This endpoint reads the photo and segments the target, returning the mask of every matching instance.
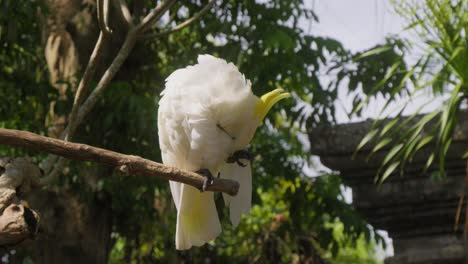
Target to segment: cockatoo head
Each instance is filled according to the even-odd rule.
[[[254,136],[256,129],[260,126],[270,109],[280,100],[289,97],[289,94],[282,89],[276,89],[263,95],[259,98],[253,94],[251,84],[233,63],[229,63],[222,59],[209,55],[199,55],[197,64],[180,69],[171,74],[166,81],[166,88],[162,94],[169,103],[167,108],[175,108],[175,102],[182,102],[177,107],[177,111],[193,117],[190,126],[194,126],[193,121],[213,120],[220,131],[233,141],[236,150],[245,148]]]
[[[220,123],[226,127],[226,131],[232,131],[236,138],[236,149],[242,149],[246,147],[252,139],[256,130],[262,123],[268,113],[276,103],[283,99],[290,97],[289,93],[280,88],[271,91],[259,97],[253,95],[249,88],[249,94],[242,101],[242,103],[237,104],[232,104],[234,107],[229,110],[230,116],[235,117],[230,120],[236,120],[236,122],[222,122]]]

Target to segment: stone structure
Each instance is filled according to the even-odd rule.
[[[402,263],[437,263],[444,264],[464,262],[464,242],[462,232],[463,224],[461,224],[458,231],[454,231],[454,222],[459,198],[464,189],[464,178],[467,173],[467,160],[460,159],[464,152],[468,150],[468,111],[462,111],[458,125],[454,134],[452,146],[447,156],[447,176],[445,180],[439,181],[431,180],[430,174],[438,168],[433,167],[424,174],[423,167],[430,149],[423,149],[407,167],[403,176],[397,175],[391,175],[380,188],[374,182],[374,177],[379,165],[386,153],[386,149],[376,153],[370,160],[366,162],[371,146],[363,149],[353,159],[352,155],[358,144],[370,128],[372,121],[326,127],[313,130],[310,134],[312,153],[320,156],[322,163],[333,170],[340,171],[343,181],[353,189],[353,204],[357,209],[375,228],[386,230],[393,241],[395,255],[384,262],[389,264]],[[464,223],[465,210],[462,210],[461,222]],[[463,208],[468,208],[465,202]]]

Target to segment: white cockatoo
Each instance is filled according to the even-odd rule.
[[[230,206],[229,212],[231,222],[235,227],[239,222],[242,214],[248,214],[251,204],[251,194],[252,190],[250,162],[251,158],[246,149],[257,128],[273,105],[290,94],[279,88],[266,94],[259,98],[252,93],[251,84],[238,70],[235,65],[209,55],[199,55],[198,64],[174,71],[166,80],[166,85],[159,102],[158,121],[159,140],[164,164],[191,171],[198,172],[206,176],[207,180],[202,189],[212,180],[213,175],[238,181],[240,185],[238,194],[233,197],[224,194],[225,204]],[[216,238],[222,231],[214,199],[214,192],[202,192],[198,189],[188,185],[170,181],[170,188],[177,211],[177,222],[175,243],[178,251],[201,245]]]

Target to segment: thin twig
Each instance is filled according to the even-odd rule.
[[[71,134],[69,127],[75,127],[75,120],[78,113],[79,108],[89,88],[89,86],[96,70],[98,62],[102,56],[105,39],[107,39],[107,35],[101,32],[99,36],[94,49],[90,57],[90,59],[83,75],[78,86],[74,99],[74,101],[71,113],[68,119],[68,124],[62,133],[60,138],[70,141],[73,136],[73,130]],[[49,155],[44,164],[43,168],[45,175],[49,175],[54,164],[56,164],[57,156],[53,155]]]
[[[141,175],[158,177],[167,180],[175,181],[190,185],[199,189],[202,187],[205,177],[196,173],[178,169],[174,167],[166,166],[162,164],[136,156],[123,154],[112,151],[83,144],[74,143],[57,139],[41,136],[30,132],[24,131],[0,128],[0,144],[7,145],[51,153],[71,159],[85,161],[91,161],[107,165],[115,168],[121,173],[125,175]],[[212,185],[207,186],[206,190],[210,191],[223,192],[232,195],[236,195],[239,188],[239,184],[233,180],[215,178]]]
[[[113,32],[112,31],[109,26],[108,20],[109,6],[109,0],[97,0],[97,15],[98,21],[101,31],[105,34],[110,34]]]
[[[468,249],[468,203],[466,203],[465,214],[465,223],[463,232],[464,242],[464,250],[465,254],[464,263],[466,263],[468,264],[468,253],[467,255]],[[464,185],[464,191],[463,189],[464,194],[467,194],[468,192],[468,161],[467,159],[466,167],[466,171]]]
[[[114,6],[117,11],[117,12],[119,15],[127,25],[128,27],[132,27],[133,25],[133,20],[132,15],[131,15],[127,5],[126,4],[123,0],[113,0]]]
[[[464,191],[460,196],[457,207],[456,214],[455,218],[454,231],[456,231],[458,230],[458,226],[460,221],[461,212],[464,201]]]
[[[177,1],[173,0],[166,0],[161,3],[153,9],[151,11],[148,15],[144,17],[140,24],[137,27],[138,30],[140,34],[142,34],[152,27],[155,22],[159,20],[162,15]]]
[[[211,0],[207,5],[202,8],[199,12],[190,18],[172,28],[165,31],[148,34],[143,36],[145,38],[152,38],[159,37],[173,33],[180,30],[185,27],[189,26],[209,11],[212,7],[215,4],[216,0]]]
[[[108,22],[109,4],[109,0],[97,0],[97,15],[99,24],[101,31],[87,66],[78,86],[74,99],[74,101],[71,113],[68,119],[67,127],[61,132],[60,139],[71,140],[74,133],[75,129],[71,129],[77,127],[76,120],[79,108],[88,89],[97,67],[98,62],[102,56],[104,43],[107,38],[111,33]],[[50,180],[55,177],[64,165],[65,161],[53,155],[49,155],[45,162],[43,167],[46,177]]]
[[[464,232],[463,234],[465,245],[468,241],[467,241],[468,239],[468,231],[467,233],[468,227],[468,216],[467,218],[465,214]],[[468,210],[468,204],[466,204],[465,211],[466,213]]]
[[[109,7],[110,5],[109,0],[103,0],[103,7],[104,23],[105,27],[108,32],[106,33],[112,33],[112,31],[109,26]]]
[[[105,89],[128,56],[134,45],[136,40],[135,29],[131,28],[121,49],[114,60],[104,74],[94,90],[93,91],[82,105],[80,105],[81,98],[83,97],[84,91],[88,86],[93,74],[94,74],[96,65],[92,65],[89,72],[91,76],[84,75],[80,84],[82,89],[78,89],[68,124],[64,131],[64,138],[70,141],[77,128],[81,123],[86,115],[91,111],[100,95]],[[46,177],[43,178],[43,182],[51,183],[60,173],[66,162],[63,158],[59,158],[55,163],[53,168],[46,170]],[[97,43],[95,49],[97,57],[100,57],[103,41]],[[97,58],[89,63],[87,69],[89,69],[89,65],[99,62]],[[106,38],[106,34],[101,33],[102,39]],[[49,157],[46,161],[50,161]],[[46,163],[47,166],[50,162]],[[85,76],[90,78],[85,78]]]
[[[74,101],[71,113],[69,118],[69,122],[67,127],[62,134],[61,138],[67,140],[71,140],[74,131],[69,131],[69,127],[74,127],[76,122],[75,120],[78,113],[79,108],[84,98],[88,91],[88,89],[97,67],[97,65],[102,56],[104,44],[106,39],[106,35],[102,32],[101,32],[95,46],[83,76],[79,84],[77,91],[75,95]]]
[[[98,98],[107,87],[110,82],[118,71],[130,53],[134,46],[136,41],[137,35],[137,31],[135,28],[131,28],[127,34],[124,42],[122,46],[117,55],[98,83],[96,87],[88,97],[85,102],[81,105],[77,114],[76,119],[72,127],[69,123],[68,129],[70,130],[67,132],[73,134],[77,127],[82,122],[84,118],[92,109],[97,101]]]

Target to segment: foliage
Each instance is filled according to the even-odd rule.
[[[166,182],[140,177],[122,177],[118,175],[102,179],[94,186],[77,176],[82,167],[91,165],[84,163],[72,163],[69,175],[63,178],[61,184],[80,192],[85,202],[88,196],[103,194],[111,196],[113,217],[111,263],[134,262],[174,262],[179,259],[195,262],[210,260],[229,262],[304,262],[316,257],[317,253],[337,261],[372,258],[372,253],[366,248],[373,245],[372,239],[381,239],[344,200],[340,190],[342,183],[336,174],[311,179],[304,174],[304,166],[311,166],[309,150],[302,144],[306,129],[335,120],[334,104],[337,97],[337,82],[326,83],[318,77],[325,72],[341,72],[340,79],[351,72],[343,64],[354,57],[336,40],[310,35],[298,26],[299,19],[317,19],[313,11],[305,8],[303,1],[278,1],[260,2],[246,1],[223,1],[196,23],[173,34],[139,43],[121,72],[118,81],[114,81],[78,131],[75,140],[125,153],[139,155],[156,161],[160,160],[156,125],[158,96],[164,85],[164,78],[174,70],[194,62],[198,54],[208,53],[233,61],[252,82],[254,92],[258,95],[279,86],[294,94],[294,100],[285,101],[270,114],[252,143],[251,150],[256,153],[253,206],[251,215],[243,220],[237,229],[232,229],[223,216],[223,233],[214,243],[186,252],[173,251],[175,227],[175,211]],[[24,6],[12,1],[2,2],[3,10],[20,10],[16,12],[5,12],[0,16],[1,62],[0,94],[10,102],[0,105],[1,126],[46,134],[45,120],[50,102],[57,98],[56,92],[48,83],[39,32],[36,1]],[[201,9],[199,1],[180,1],[173,9],[172,20],[162,27],[178,24]],[[389,52],[370,57],[358,67],[375,68],[375,63],[388,72],[404,70],[403,65],[392,67],[394,53]],[[64,113],[70,112],[71,98],[61,106]],[[10,41],[4,41],[13,32],[20,37]],[[367,250],[348,251],[356,245],[360,245]],[[1,154],[12,154],[11,149],[1,147]],[[15,28],[11,30],[11,21],[20,21]],[[45,157],[31,152],[39,161]],[[396,76],[392,81],[401,82],[401,76]],[[351,89],[358,90],[360,86],[351,84]],[[154,2],[144,1],[150,7]],[[365,81],[373,80],[367,74]],[[356,252],[349,255],[342,252]]]
[[[16,1],[11,1],[7,0],[0,3],[0,97],[3,101],[0,105],[0,127],[5,127],[21,129],[43,134],[45,130],[44,124],[46,115],[48,109],[46,105],[57,97],[57,93],[49,84],[42,47],[37,45],[40,35],[38,22],[31,23],[31,16],[39,6],[36,2],[29,5],[24,5]],[[0,145],[0,155],[20,155],[26,152],[16,149],[6,148]]]
[[[45,134],[48,128],[44,126],[50,101],[55,100],[58,96],[57,92],[49,84],[43,49],[40,45],[40,26],[34,18],[36,12],[40,5],[36,0],[26,4],[11,0],[1,0],[0,6],[0,128],[10,128],[30,131],[40,134]],[[0,156],[30,156],[37,161],[42,160],[46,155],[42,153],[0,145]],[[6,248],[2,252],[2,262],[14,263],[9,256],[3,256]],[[23,253],[22,263],[32,263],[31,257]],[[13,250],[9,252],[18,253]]]
[[[425,0],[427,1],[395,2],[396,10],[407,19],[409,24],[407,30],[415,32],[419,39],[413,40],[414,46],[410,40],[400,41],[402,49],[413,54],[419,54],[411,68],[398,70],[399,60],[394,65],[395,71],[389,73],[383,78],[378,79],[379,83],[388,85],[392,79],[399,78],[398,82],[391,85],[392,89],[388,90],[377,86],[368,94],[368,98],[373,97],[378,93],[384,94],[388,100],[381,112],[388,111],[391,103],[399,101],[402,94],[408,93],[408,86],[413,87],[409,95],[413,98],[423,91],[429,91],[433,98],[418,109],[415,113],[408,117],[401,117],[404,107],[392,121],[384,120],[376,121],[372,129],[359,145],[358,150],[371,141],[375,143],[372,153],[384,148],[389,148],[388,153],[382,162],[380,171],[376,179],[381,183],[395,171],[399,168],[401,172],[407,163],[412,161],[417,152],[428,146],[433,146],[425,165],[425,169],[437,163],[439,169],[438,176],[442,178],[445,174],[445,158],[452,141],[452,136],[462,104],[468,97],[468,31],[468,2],[461,0],[454,1],[448,0]],[[446,97],[442,107],[420,117],[420,112],[428,103],[440,97]],[[382,48],[373,49],[357,58],[365,60],[374,56],[380,56],[395,44],[391,44]]]

